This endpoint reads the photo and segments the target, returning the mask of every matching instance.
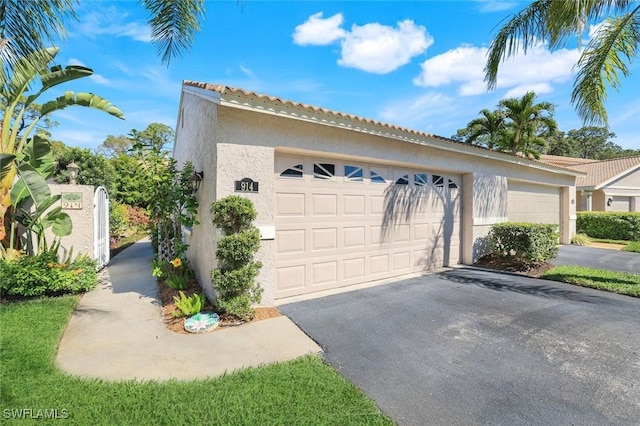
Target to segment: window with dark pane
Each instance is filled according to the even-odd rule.
[[[314,163],[314,179],[329,179],[335,176],[335,164],[329,163]]]
[[[281,177],[296,178],[303,178],[303,164],[298,164],[286,169],[281,173],[280,174]]]
[[[449,188],[456,189],[458,188],[457,184],[451,180],[449,180],[449,185],[448,183]]]
[[[395,183],[395,184],[400,185],[408,185],[409,183],[409,176],[410,175],[406,174],[397,179]]]
[[[378,173],[372,170],[370,172],[370,179],[372,183],[386,183],[386,182],[385,178]]]
[[[414,174],[414,184],[417,186],[425,186],[428,182],[428,175],[425,173],[418,173]]]
[[[444,178],[441,176],[437,175],[433,175],[433,185],[439,188],[443,188],[444,186]]]
[[[358,166],[348,165],[344,165],[344,175],[346,180],[352,182],[363,182],[363,168]]]

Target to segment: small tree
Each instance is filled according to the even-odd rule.
[[[254,255],[260,247],[260,232],[252,223],[257,214],[252,202],[245,198],[237,196],[229,196],[211,204],[212,222],[226,234],[218,242],[218,247],[216,254],[220,266],[211,272],[212,284],[218,295],[216,303],[221,309],[247,322],[255,315],[250,305],[261,302],[262,289],[255,281],[262,264],[254,259]]]

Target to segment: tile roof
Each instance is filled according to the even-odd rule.
[[[583,177],[578,177],[576,183],[576,187],[594,187],[596,190],[605,185],[614,179],[634,169],[640,167],[640,156],[634,156],[607,160],[593,161],[588,163],[572,165],[567,168],[588,173]]]
[[[565,167],[573,165],[588,163],[594,162],[594,160],[590,159],[570,157],[561,156],[545,154],[540,155],[540,160],[547,163]]]
[[[420,138],[430,138],[446,142],[455,145],[460,145],[481,152],[505,156],[512,159],[514,157],[551,168],[564,173],[571,172],[566,167],[548,162],[526,158],[512,153],[492,150],[488,148],[457,141],[452,139],[399,126],[332,110],[267,95],[225,85],[184,80],[182,85],[215,92],[221,95],[230,94],[235,94],[249,98],[263,100],[268,102],[311,112],[319,113],[337,118],[352,120],[362,124],[375,126],[416,136]]]

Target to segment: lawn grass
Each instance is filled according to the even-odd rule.
[[[640,242],[636,241],[628,243],[628,245],[624,248],[622,249],[625,251],[639,253],[640,253]]]
[[[629,240],[625,240],[605,239],[601,239],[597,238],[589,237],[592,242],[597,242],[602,243],[613,244],[626,245],[630,243],[630,241]]]
[[[635,274],[599,269],[568,265],[555,267],[544,273],[541,278],[568,283],[585,287],[593,288],[636,297],[640,297],[640,274]]]
[[[44,410],[57,410],[58,417],[67,417],[68,424],[89,425],[168,425],[201,424],[246,425],[281,424],[392,425],[391,421],[363,394],[316,355],[303,357],[293,361],[238,372],[213,379],[185,382],[176,381],[139,383],[127,381],[117,383],[71,377],[57,370],[53,363],[57,346],[78,298],[74,296],[11,303],[0,307],[0,415],[7,424],[43,424],[43,418],[30,418],[44,415]],[[26,420],[13,418],[12,410],[31,409]],[[215,363],[215,353],[201,355],[210,357]]]

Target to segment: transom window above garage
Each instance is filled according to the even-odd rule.
[[[400,185],[408,185],[409,183],[409,174],[406,174],[402,175],[396,179],[395,184]]]
[[[415,173],[414,176],[414,182],[415,186],[426,186],[428,182],[428,175],[425,173]]]
[[[359,166],[350,165],[344,164],[344,173],[345,181],[352,182],[362,182],[364,177],[363,168]]]
[[[373,183],[380,183],[384,184],[386,183],[386,179],[379,173],[373,170],[370,170],[370,181]]]
[[[302,179],[304,175],[303,166],[302,162],[301,164],[294,165],[286,169],[279,175],[280,177],[293,178],[298,178]]]
[[[327,180],[333,178],[335,175],[335,164],[331,163],[314,163],[314,179],[318,179]]]

